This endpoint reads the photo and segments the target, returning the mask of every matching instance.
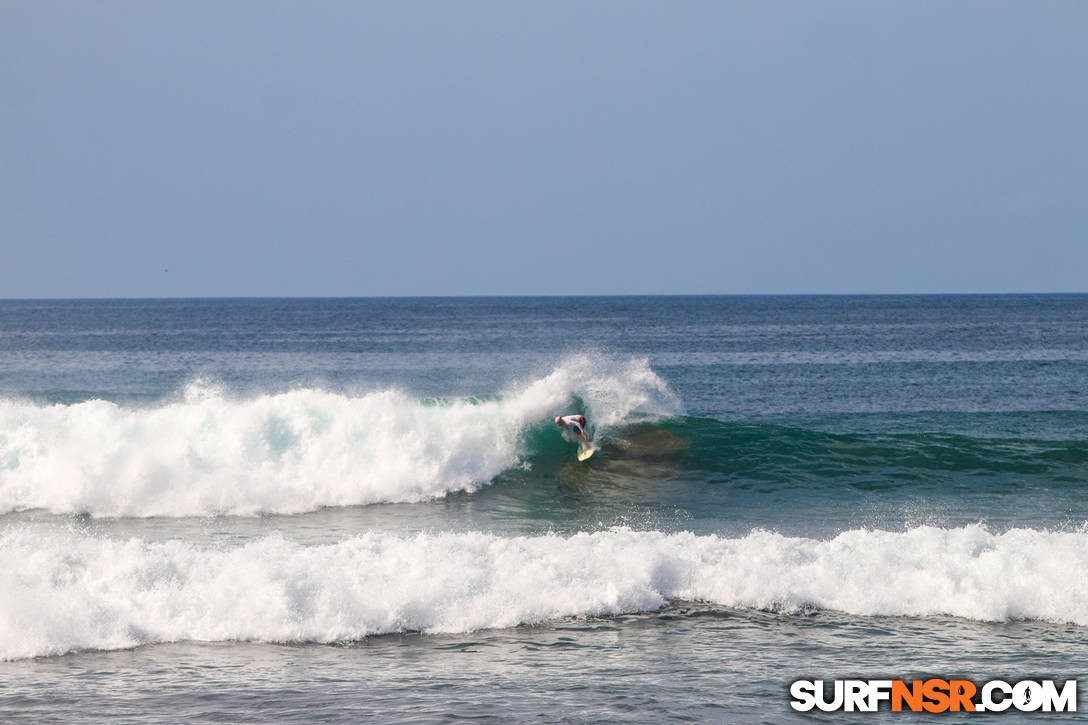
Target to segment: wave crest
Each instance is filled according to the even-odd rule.
[[[354,396],[310,388],[237,400],[208,385],[192,384],[180,401],[149,408],[127,408],[99,399],[72,405],[41,406],[15,401],[0,401],[0,512],[35,508],[57,513],[87,513],[98,516],[184,516],[221,514],[296,513],[324,507],[421,500],[481,486],[520,460],[525,430],[550,419],[578,400],[599,429],[623,422],[638,412],[669,415],[678,409],[676,398],[645,361],[575,356],[544,377],[518,385],[493,398],[420,401],[396,389]]]

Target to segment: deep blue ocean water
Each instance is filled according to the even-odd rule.
[[[1088,295],[661,297],[0,301],[0,722],[324,722],[480,720],[487,722],[852,722],[850,714],[807,716],[788,708],[792,679],[851,677],[1077,678],[1088,668]],[[583,464],[550,420],[583,412],[600,451]]]

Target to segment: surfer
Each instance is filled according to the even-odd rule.
[[[580,415],[568,415],[566,416],[556,416],[555,421],[556,425],[561,427],[575,436],[582,445],[582,450],[585,451],[593,447],[585,430],[586,420],[584,416]]]

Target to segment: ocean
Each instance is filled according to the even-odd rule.
[[[0,300],[0,723],[526,722],[555,723],[978,721],[974,714],[800,713],[790,707],[790,684],[797,679],[1077,679],[1088,672],[1088,295],[788,296],[316,299]],[[582,464],[551,419],[583,413],[600,451]],[[1046,713],[1046,720],[1069,721],[1078,714]]]

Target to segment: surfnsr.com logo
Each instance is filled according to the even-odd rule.
[[[833,680],[833,686],[826,688],[823,680],[797,680],[790,685],[791,706],[794,710],[806,712],[815,708],[822,711],[877,712],[885,702],[895,712],[906,711],[935,713],[948,712],[1001,712],[1011,709],[1023,712],[1075,712],[1077,705],[1077,680],[1067,680],[1059,686],[1054,680],[1024,680],[1014,683],[997,680],[988,681],[979,686],[969,680],[949,680],[934,678],[925,680]]]

